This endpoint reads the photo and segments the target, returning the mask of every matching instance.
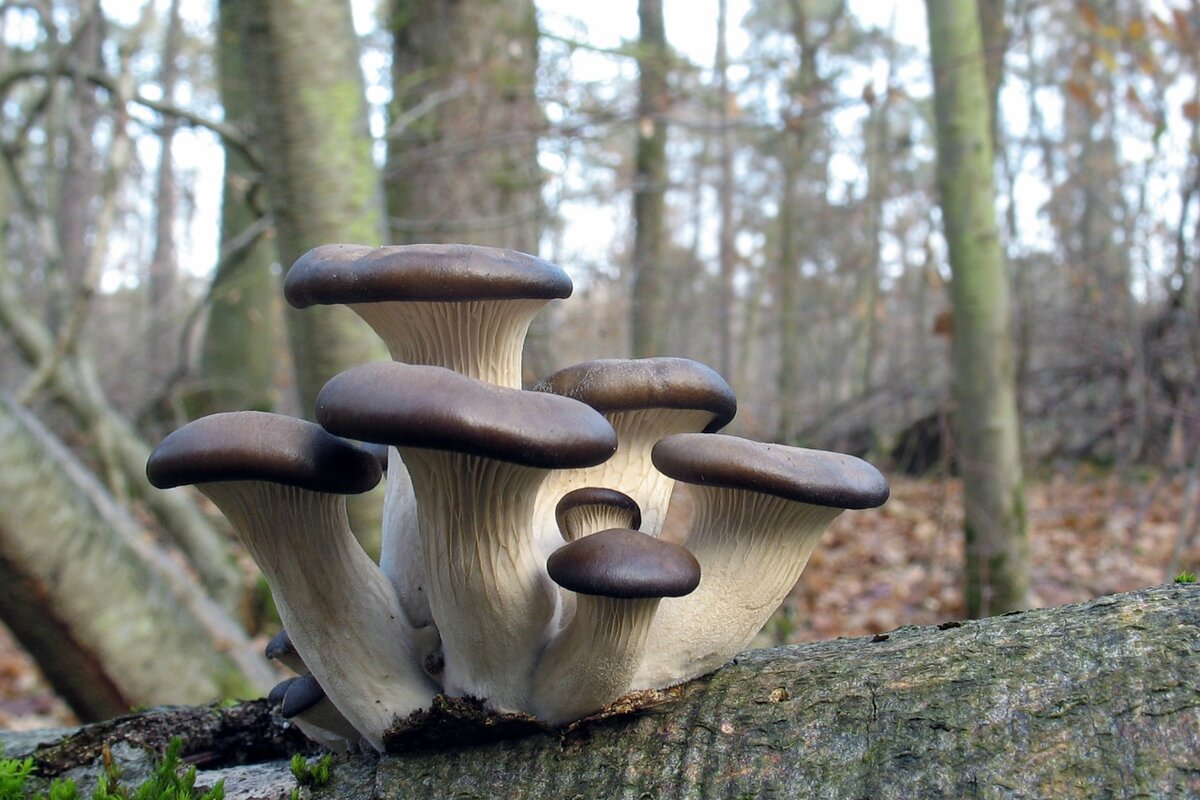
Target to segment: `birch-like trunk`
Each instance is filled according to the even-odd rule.
[[[966,604],[970,616],[997,614],[1026,607],[1029,601],[1028,552],[1014,372],[1009,285],[994,206],[993,157],[984,50],[975,0],[927,0],[937,125],[938,177],[943,222],[953,279],[951,288],[954,317],[953,344],[958,456],[964,482],[966,553]]]

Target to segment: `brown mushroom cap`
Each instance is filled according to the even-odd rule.
[[[718,373],[702,363],[685,358],[659,357],[639,359],[601,359],[584,362],[560,370],[538,382],[532,389],[573,398],[586,403],[602,413],[658,408],[708,410],[715,416],[704,431],[716,431],[728,424],[736,412],[736,397],[731,387]]]
[[[459,452],[539,468],[552,469],[591,466],[606,460],[616,450],[616,434],[599,413],[583,404],[566,398],[487,384],[440,367],[412,365],[395,362],[374,362],[349,369],[331,379],[317,396],[317,419],[328,431],[354,438],[400,446]]]
[[[300,678],[297,676],[291,676],[281,681],[271,688],[266,699],[271,706],[278,706],[282,703],[287,691],[290,687],[292,683]]]
[[[687,483],[759,492],[813,505],[847,509],[875,508],[885,502],[889,494],[888,482],[875,467],[860,459],[844,454],[757,442],[723,434],[686,434],[669,435],[653,447],[652,458],[655,467],[668,476]]]
[[[284,284],[285,297],[297,309],[319,304],[346,304],[397,301],[463,301],[497,299],[552,299],[569,297],[572,290],[571,280],[561,268],[549,262],[517,251],[457,244],[424,244],[378,247],[344,244],[328,244],[309,250],[288,270]]]
[[[312,674],[307,674],[298,677],[291,681],[286,688],[283,695],[280,712],[284,718],[292,718],[310,709],[326,697],[326,693]]]
[[[299,656],[290,638],[285,629],[281,629],[277,634],[275,634],[265,647],[264,653],[267,658],[273,660],[281,660]]]
[[[624,515],[627,520],[623,527],[636,530],[641,526],[641,511],[637,502],[630,496],[617,490],[600,487],[583,487],[566,493],[559,501],[555,510],[555,516],[559,529],[565,531],[570,524],[569,518],[574,511],[596,506],[606,507],[618,514]]]
[[[690,552],[681,546],[630,529],[611,529],[586,536],[556,550],[547,561],[547,570],[552,580],[564,588],[577,593],[624,599],[671,597],[687,595],[695,589],[700,579],[700,565]]]
[[[147,461],[147,475],[152,485],[162,489],[183,485],[230,481],[260,480],[314,491],[342,494],[358,494],[373,488],[382,477],[379,462],[373,455],[305,420],[264,412],[242,411],[215,414],[192,421],[165,437]]]

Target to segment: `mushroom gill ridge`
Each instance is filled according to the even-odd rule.
[[[570,279],[554,264],[521,253],[466,245],[416,245],[380,248],[328,244],[300,257],[284,285],[292,305],[344,303],[365,318],[386,341],[394,361],[353,366],[331,379],[317,400],[316,423],[260,412],[235,412],[197,419],[164,439],[147,463],[150,480],[161,489],[192,483],[227,515],[270,585],[285,628],[266,653],[301,674],[277,686],[273,698],[300,729],[330,749],[384,748],[384,731],[409,715],[431,709],[436,693],[477,699],[489,710],[533,715],[553,727],[591,716],[630,691],[667,687],[716,670],[745,647],[790,591],[827,524],[844,510],[874,507],[887,500],[887,482],[873,466],[851,456],[755,442],[718,433],[737,413],[733,390],[711,367],[680,358],[595,360],[559,370],[528,391],[519,388],[521,343],[533,314],[546,303],[571,296]],[[387,485],[382,569],[361,550],[345,522],[344,495],[369,489],[382,473]],[[693,501],[685,527],[669,497],[675,482],[688,484]],[[660,529],[687,527],[681,545],[658,539]]]

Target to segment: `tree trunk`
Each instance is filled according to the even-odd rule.
[[[777,798],[1051,797],[1179,797],[1200,794],[1200,695],[1194,678],[1200,671],[1200,586],[1176,584],[1059,608],[932,628],[904,628],[887,635],[749,652],[718,672],[681,687],[676,701],[638,713],[582,724],[565,732],[371,758],[349,757],[334,763],[331,784],[313,791],[313,798],[503,797],[507,799],[571,797],[626,798],[762,797]],[[292,787],[285,760],[270,765],[201,771],[198,788],[226,777],[226,798],[285,798]],[[47,775],[63,771],[72,740],[49,734],[0,736],[10,756],[32,751],[33,739],[58,743],[33,752]],[[177,711],[168,725],[157,724],[153,714],[141,718],[153,735],[139,735],[128,720],[107,730],[108,741],[130,741],[160,749],[171,732],[190,729]],[[202,735],[183,752],[220,753],[211,732],[228,712],[201,709]],[[82,740],[84,763],[96,759],[98,734]]]
[[[178,209],[178,185],[172,148],[179,123],[173,115],[164,115],[159,136],[160,151],[153,202],[155,207],[154,234],[154,247],[147,272],[148,299],[147,332],[148,339],[146,373],[150,387],[149,396],[160,396],[165,379],[171,372],[178,357],[171,332],[178,328],[176,301],[178,263],[175,227]],[[164,101],[173,103],[179,77],[178,58],[183,34],[179,0],[172,0],[167,13],[167,25],[161,57],[159,81]],[[168,418],[161,408],[150,410],[155,417]]]
[[[718,204],[718,301],[716,317],[718,340],[718,371],[729,380],[733,380],[735,367],[733,355],[733,320],[735,264],[733,202],[734,196],[733,152],[731,107],[734,101],[729,86],[727,41],[728,13],[727,0],[719,0],[717,40],[714,70],[717,83],[719,108],[718,119],[719,130],[718,153],[720,179],[717,186]],[[753,336],[753,329],[748,323],[743,335],[748,339]]]
[[[238,624],[210,600],[194,577],[154,545],[144,531],[50,432],[25,410],[0,395],[0,549],[0,616],[43,668],[53,686],[82,719],[96,719],[126,712],[131,706],[168,702],[207,702],[218,698],[252,696],[271,681],[271,672]]]
[[[253,100],[254,120],[275,227],[277,251],[285,269],[311,247],[334,242],[379,245],[384,237],[379,178],[372,156],[358,46],[348,3],[323,0],[268,0],[240,5],[242,53]],[[352,311],[340,306],[319,306],[287,313],[301,411],[308,417],[314,413],[316,394],[330,377],[349,366],[386,356],[382,345]]]
[[[220,411],[249,410],[273,411],[279,409],[277,370],[280,361],[291,362],[283,356],[282,286],[271,270],[276,257],[270,242],[260,236],[246,248],[235,247],[243,237],[252,236],[265,211],[266,200],[255,172],[240,149],[226,144],[221,226],[222,262],[213,281],[206,329],[200,359],[200,384],[188,405],[193,417]],[[241,56],[239,14],[246,4],[220,3],[217,42],[222,103],[226,122],[243,126],[250,120],[252,104],[247,73]]]
[[[631,348],[633,357],[649,357],[662,355],[661,333],[666,327],[663,316],[667,313],[663,293],[666,278],[664,260],[666,248],[665,192],[668,178],[666,148],[667,137],[666,114],[670,100],[667,81],[668,58],[662,0],[638,0],[640,31],[638,47],[639,89],[633,204],[634,239],[632,264],[631,329]]]
[[[541,197],[541,172],[537,158],[538,139],[543,123],[535,92],[538,59],[538,32],[535,8],[531,0],[463,4],[452,0],[393,0],[391,7],[395,97],[392,105],[385,184],[391,240],[398,243],[445,242],[491,246],[537,254],[545,215]],[[548,308],[532,324],[525,351],[525,379],[530,383],[557,368],[550,349]]]
[[[966,553],[966,604],[970,616],[1002,613],[1026,607],[1029,599],[1028,557],[1010,324],[1009,287],[995,213],[988,91],[980,25],[974,0],[927,1],[937,124],[938,176],[943,221],[953,278],[951,290],[954,313],[954,363],[958,453],[964,481]]]

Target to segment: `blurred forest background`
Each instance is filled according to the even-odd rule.
[[[963,490],[958,474],[951,350],[956,324],[938,194],[933,83],[924,4],[915,0],[648,0],[611,4],[589,16],[565,1],[269,0],[10,0],[0,3],[0,200],[4,218],[0,304],[0,618],[16,637],[0,637],[0,726],[113,715],[132,705],[258,693],[272,679],[258,653],[273,624],[262,586],[220,519],[192,493],[151,491],[143,474],[150,446],[191,416],[246,407],[307,416],[316,390],[339,366],[381,354],[363,327],[337,310],[285,312],[280,283],[285,267],[317,243],[459,241],[534,252],[567,268],[577,288],[535,323],[524,361],[529,380],[585,358],[680,354],[714,366],[740,397],[732,434],[860,454],[885,469],[894,497],[882,510],[844,515],[822,542],[796,591],[760,643],[863,634],[963,615]],[[990,91],[996,216],[1011,293],[1012,358],[1024,469],[1032,603],[1051,605],[1160,582],[1200,563],[1200,285],[1200,1],[978,0]]]

